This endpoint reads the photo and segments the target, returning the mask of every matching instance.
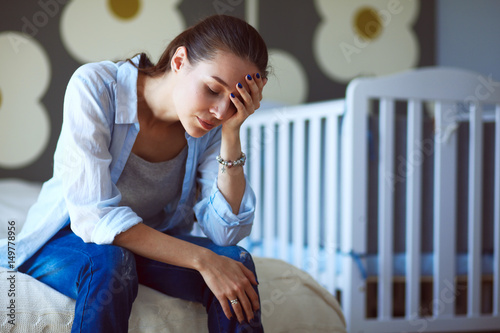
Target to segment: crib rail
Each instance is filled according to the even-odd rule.
[[[344,262],[350,281],[341,278],[339,285],[345,295],[343,307],[347,318],[349,331],[391,332],[428,330],[435,331],[491,330],[500,327],[499,304],[500,234],[500,89],[484,89],[485,78],[473,73],[448,69],[424,69],[382,78],[355,80],[348,86],[342,136],[341,174],[343,194],[341,227],[345,250],[365,254],[367,235],[368,165],[369,143],[366,137],[368,129],[368,118],[372,117],[375,104],[378,135],[378,207],[378,239],[377,314],[375,318],[368,318],[363,310],[367,308],[366,283],[349,262]],[[405,308],[403,317],[396,318],[393,313],[395,308],[393,290],[395,179],[400,176],[395,168],[395,105],[402,102],[405,107],[403,112],[407,119],[405,186],[406,196],[406,239]],[[415,156],[422,155],[424,106],[428,107],[430,103],[435,121],[435,129],[432,141],[433,175],[434,182],[433,189],[433,296],[431,314],[422,314],[420,265],[422,233],[422,163],[415,160]],[[484,201],[483,195],[483,153],[484,147],[483,128],[486,121],[495,123],[493,226],[494,233],[493,310],[486,314],[481,310],[482,280],[481,254]],[[467,303],[465,317],[456,314],[456,296],[458,292],[456,259],[457,209],[457,156],[459,148],[457,130],[459,122],[466,123],[468,127],[467,205],[467,245],[468,261],[467,278]],[[488,117],[484,117],[484,108],[488,108]]]
[[[251,236],[243,243],[253,254],[279,258],[307,271],[332,293],[336,284],[335,267],[335,252],[338,246],[337,239],[337,231],[339,210],[338,203],[338,170],[340,121],[344,110],[344,101],[330,101],[301,106],[259,111],[246,120],[241,130],[242,147],[248,157],[245,167],[249,180],[257,198],[256,216]]]

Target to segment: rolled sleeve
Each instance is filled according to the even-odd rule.
[[[230,205],[217,187],[217,176],[212,186],[211,193],[209,197],[203,199],[195,205],[194,210],[198,221],[201,228],[208,237],[218,245],[227,246],[236,244],[245,237],[250,234],[253,223],[256,199],[253,191],[249,185],[248,181],[246,181],[245,189],[238,214],[234,214]]]
[[[97,244],[112,244],[116,235],[117,235],[142,222],[142,219],[128,207],[114,207],[96,224],[91,237],[91,241]],[[119,223],[115,222],[119,221]]]

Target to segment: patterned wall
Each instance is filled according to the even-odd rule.
[[[270,49],[273,72],[263,98],[272,103],[295,104],[343,97],[348,80],[360,75],[380,75],[414,67],[433,65],[435,56],[434,45],[434,1],[398,0],[122,0],[24,0],[20,1],[3,1],[0,5],[0,178],[17,177],[32,180],[46,180],[52,175],[52,158],[62,122],[62,104],[66,84],[74,70],[83,63],[109,59],[119,60],[145,50],[156,60],[171,38],[206,15],[215,13],[233,15],[247,20],[261,32]]]

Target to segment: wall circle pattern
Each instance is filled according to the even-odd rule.
[[[51,68],[48,56],[42,46],[35,40],[28,35],[22,33],[8,31],[0,33],[0,79],[1,102],[0,107],[0,132],[4,140],[0,145],[0,167],[9,169],[20,168],[33,163],[45,149],[50,135],[50,123],[48,114],[41,100],[49,85]]]

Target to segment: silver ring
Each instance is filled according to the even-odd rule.
[[[231,304],[235,305],[239,303],[238,300],[239,299],[233,299],[235,300],[230,300]]]

